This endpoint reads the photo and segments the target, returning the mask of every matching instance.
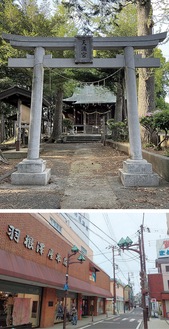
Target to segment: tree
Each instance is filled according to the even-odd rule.
[[[145,128],[146,132],[148,133],[147,137],[148,141],[148,145],[149,144],[153,143],[153,134],[156,132],[157,133],[153,115],[147,115],[145,116],[144,116],[140,118],[140,122],[141,126]]]
[[[84,18],[86,24],[83,32],[89,30],[92,32],[97,30],[97,33],[104,33],[107,35],[113,34],[113,24],[119,27],[118,20],[119,13],[123,10],[122,9],[130,4],[134,4],[137,10],[137,33],[139,36],[152,34],[152,30],[154,23],[153,19],[153,15],[152,0],[124,0],[126,1],[118,0],[98,0],[97,2],[91,1],[86,1],[85,5],[81,0],[70,0],[69,2],[65,0],[64,3],[67,8],[69,8],[71,17],[78,17],[77,20],[83,20]],[[139,115],[140,117],[146,114],[146,113],[154,111],[155,107],[154,94],[154,71],[146,68],[147,69],[139,69],[138,98],[138,103]],[[142,53],[143,57],[148,56],[148,57],[153,55],[153,52],[150,50],[143,50]],[[167,5],[164,0],[162,0],[163,6],[160,10],[164,12],[167,11]],[[156,0],[153,2],[158,6],[160,6]],[[105,23],[106,19],[106,28],[104,27]],[[92,20],[88,18],[92,16]],[[126,34],[123,29],[124,36]],[[81,24],[82,28],[84,25]],[[167,18],[167,15],[164,16]]]
[[[169,85],[169,62],[166,62],[166,60],[162,55],[162,53],[160,49],[156,48],[154,52],[154,56],[160,58],[160,63],[161,63],[160,67],[155,70],[155,108],[159,110],[164,110],[168,108],[169,110],[169,104],[167,104],[165,100],[167,93]]]
[[[161,148],[161,144],[165,141],[168,140],[169,120],[169,110],[163,110],[141,118],[140,121],[141,125],[148,131],[149,137],[149,142],[152,142],[152,138],[154,131],[158,137],[159,132],[163,133],[164,131],[164,138],[157,143],[157,148],[159,149]]]
[[[161,144],[165,141],[168,140],[169,121],[169,110],[164,110],[158,113],[154,114],[154,124],[157,130],[160,131],[164,131],[164,138],[158,143],[158,147],[159,149],[161,148]]]

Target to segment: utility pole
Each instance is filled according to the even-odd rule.
[[[146,298],[148,291],[147,286],[146,267],[145,251],[144,246],[144,236],[143,231],[144,233],[144,228],[143,223],[140,227],[138,238],[138,243],[133,243],[133,242],[129,237],[125,238],[127,239],[121,238],[118,244],[119,247],[123,250],[130,250],[139,254],[140,260],[140,271],[141,287],[142,299],[143,315],[144,329],[148,329],[148,318],[146,302]],[[149,228],[148,230],[147,228],[148,232],[150,232]],[[137,248],[132,248],[135,247]]]
[[[113,312],[114,316],[116,313],[116,281],[115,266],[116,268],[115,259],[115,246],[112,246],[112,253],[113,259],[112,257],[113,263],[113,281],[114,279],[113,283],[114,297]]]
[[[118,250],[120,249],[116,247],[118,246],[110,246],[106,248],[109,249],[111,248],[112,250],[112,259],[113,275],[113,295],[114,299],[113,308],[113,313],[115,316],[116,312],[116,298],[117,300],[116,295],[116,274],[115,270],[116,272],[115,256],[115,250],[119,249]]]
[[[144,237],[143,233],[144,229],[143,225],[140,226],[139,239],[140,259],[140,264],[141,270],[140,274],[141,280],[141,285],[142,299],[143,313],[144,329],[148,329],[148,323],[147,325],[148,317],[146,303],[147,288],[146,268],[145,254],[144,243]]]

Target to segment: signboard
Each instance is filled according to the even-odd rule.
[[[157,240],[156,242],[157,254],[157,258],[164,258],[169,257],[169,239],[160,239],[162,240]]]
[[[91,36],[79,36],[75,37],[75,62],[76,64],[81,63],[92,63],[93,61],[93,48],[92,43],[93,45],[93,40]]]

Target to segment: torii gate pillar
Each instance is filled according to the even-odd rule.
[[[125,187],[138,186],[159,186],[159,176],[152,171],[152,165],[142,158],[141,137],[140,132],[139,134],[140,129],[138,111],[137,98],[136,75],[135,71],[134,54],[134,50],[131,46],[124,49],[125,64],[126,84],[127,99],[128,119],[129,133],[130,149],[130,155],[131,159],[129,159],[123,162],[123,169],[119,170],[120,177],[122,182]]]
[[[42,47],[36,47],[34,54],[34,62],[33,75],[32,88],[31,103],[30,124],[28,146],[28,154],[26,159],[19,163],[16,172],[12,173],[11,178],[11,183],[17,185],[46,185],[50,179],[51,173],[51,169],[46,169],[46,161],[39,158],[40,139],[41,125],[42,108],[43,88],[43,81],[44,71],[43,62],[45,53],[45,49]]]

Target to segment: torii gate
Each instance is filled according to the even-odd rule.
[[[18,67],[33,68],[33,74],[30,125],[27,158],[18,164],[18,170],[11,175],[11,183],[17,185],[46,185],[50,179],[51,173],[51,169],[46,169],[46,161],[39,158],[40,142],[41,121],[43,86],[43,81],[44,67],[56,68],[117,68],[124,67],[126,76],[127,105],[128,113],[129,138],[130,146],[130,159],[124,161],[123,166],[119,171],[122,183],[126,186],[157,186],[159,183],[159,178],[157,174],[153,173],[151,164],[142,158],[141,139],[138,112],[135,68],[160,67],[160,60],[153,58],[143,58],[139,55],[134,55],[134,49],[152,49],[157,46],[159,42],[163,41],[167,37],[167,32],[163,33],[145,36],[125,37],[103,37],[79,36],[72,38],[38,37],[31,37],[7,34],[3,33],[2,38],[8,42],[15,48],[29,50],[34,50],[34,55],[27,55],[27,58],[9,58],[8,63],[8,67]],[[117,55],[116,58],[92,58],[93,49],[101,50],[124,49],[124,55]],[[50,55],[45,55],[45,50],[75,50],[75,58],[54,58]]]

